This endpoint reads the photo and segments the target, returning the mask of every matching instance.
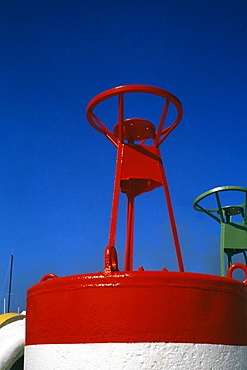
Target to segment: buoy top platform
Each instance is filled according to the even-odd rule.
[[[175,219],[174,215],[167,181],[161,156],[160,146],[168,136],[181,121],[183,112],[181,103],[174,95],[160,88],[142,85],[131,85],[127,86],[121,86],[107,91],[96,96],[89,104],[87,108],[87,118],[90,124],[97,130],[106,136],[117,148],[117,156],[110,225],[109,240],[105,252],[105,271],[118,271],[117,253],[115,247],[118,209],[120,192],[126,194],[127,200],[127,214],[126,243],[124,271],[133,271],[134,231],[134,201],[136,197],[142,194],[153,190],[158,187],[163,187],[165,195],[170,221],[178,264],[179,271],[184,271],[184,268]],[[125,112],[125,96],[133,94],[149,94],[163,99],[163,104],[159,116],[159,121],[155,123],[141,117],[126,117]],[[95,108],[106,100],[117,97],[116,115],[119,121],[114,123],[112,128],[108,128],[94,112]],[[169,114],[169,108],[175,112],[171,118]]]

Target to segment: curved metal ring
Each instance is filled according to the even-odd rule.
[[[246,193],[247,193],[247,188],[238,186],[224,186],[220,187],[217,187],[211,190],[207,191],[200,195],[194,200],[193,204],[193,208],[197,211],[202,212],[206,210],[208,212],[216,212],[219,210],[217,209],[201,209],[199,205],[198,206],[198,202],[202,200],[211,194],[216,193],[222,191],[234,190],[237,191],[242,191]],[[243,207],[245,204],[246,203],[242,203],[242,204],[236,206],[240,207]]]
[[[247,266],[243,265],[245,264],[240,263],[236,263],[232,265],[228,268],[227,275],[227,277],[233,279],[232,276],[233,271],[237,269],[242,269],[245,273],[245,280],[243,282],[246,286],[247,284]]]
[[[45,280],[50,280],[51,279],[52,280],[56,278],[58,278],[58,276],[52,273],[50,273],[45,275],[41,278],[40,282],[47,281]]]
[[[99,122],[100,122],[93,112],[94,109],[98,104],[107,99],[116,96],[120,96],[127,93],[147,93],[159,96],[165,98],[170,102],[173,103],[176,108],[178,113],[175,122],[171,125],[171,129],[175,128],[182,118],[183,112],[181,102],[174,95],[167,91],[163,89],[156,87],[144,85],[128,85],[116,87],[106,91],[99,94],[90,101],[87,107],[86,111],[86,115],[89,122],[95,129],[104,134],[108,134],[108,130],[101,123],[99,127]],[[162,134],[166,133],[167,129],[163,129],[161,133]]]

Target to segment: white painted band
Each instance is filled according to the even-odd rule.
[[[173,370],[189,370],[193,369],[214,370],[242,370],[247,368],[247,346],[238,346],[203,344],[178,343],[97,343],[93,344],[66,344],[32,345],[25,347],[25,370],[95,370],[151,370],[149,369],[162,370],[166,369]]]

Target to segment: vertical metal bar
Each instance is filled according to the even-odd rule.
[[[117,157],[116,164],[116,168],[114,184],[113,196],[112,205],[112,210],[111,214],[110,227],[109,239],[108,243],[110,247],[115,245],[116,233],[117,222],[118,212],[118,208],[120,189],[121,173],[122,169],[122,165],[123,145],[119,144]]]
[[[232,256],[228,256],[228,269],[232,264]]]
[[[172,231],[175,249],[177,257],[178,264],[180,272],[184,272],[184,268],[182,256],[180,246],[177,230],[174,214],[172,206],[170,194],[166,177],[164,167],[162,163],[159,163],[159,166],[163,183],[164,190],[167,204],[169,217]],[[156,147],[156,153],[161,159],[159,148]]]
[[[123,133],[124,129],[123,120],[124,122],[124,97],[122,93],[120,93],[118,97],[118,114],[119,132],[119,142],[122,143],[123,143],[124,135]]]
[[[218,192],[215,193],[217,203],[220,216],[221,220],[223,223],[225,222],[224,217],[222,210],[221,204]]]
[[[225,229],[226,225],[223,221],[221,224],[221,229],[220,246],[220,262],[221,276],[224,277],[225,277],[225,254],[224,250],[225,242]]]
[[[132,271],[133,269],[133,260],[134,240],[134,198],[132,194],[131,194],[127,196],[127,221],[126,240],[126,244],[125,259],[124,270],[127,271]]]
[[[105,252],[105,269],[109,267],[113,262],[108,260],[112,256],[111,252],[109,255],[109,250],[115,246],[116,236],[117,223],[118,213],[119,198],[120,192],[120,185],[122,169],[124,144],[123,143],[123,127],[124,109],[123,94],[119,94],[118,107],[119,131],[119,136],[117,156],[116,163],[116,168],[113,193],[112,206],[110,225],[110,229],[108,242],[108,246]]]
[[[12,281],[13,265],[13,259],[14,257],[12,253],[11,256],[10,271],[9,286],[8,298],[8,302],[7,313],[11,312],[10,311],[10,305],[11,295]]]
[[[247,193],[245,193],[245,200],[244,215],[244,220],[243,220],[246,225],[247,219]]]
[[[121,174],[122,170],[124,144],[123,143],[123,129],[124,109],[124,105],[123,94],[119,94],[118,101],[118,110],[119,130],[119,134],[118,149],[116,163],[116,171],[115,175],[114,188],[112,206],[112,210],[110,226],[109,246],[115,246],[116,232],[117,222],[118,208],[120,189]]]

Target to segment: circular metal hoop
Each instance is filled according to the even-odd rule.
[[[124,120],[123,113],[123,103],[121,104],[121,100],[124,94],[133,93],[145,93],[155,95],[162,97],[166,99],[166,103],[164,109],[165,113],[163,112],[165,118],[166,112],[168,108],[169,103],[172,103],[175,107],[177,111],[177,117],[172,125],[165,129],[160,129],[159,136],[165,135],[165,137],[176,127],[181,120],[183,113],[182,106],[179,100],[172,94],[163,89],[151,86],[141,85],[128,85],[126,86],[120,86],[106,91],[101,93],[91,100],[87,107],[86,114],[88,120],[91,125],[98,131],[106,135],[113,136],[115,139],[115,134],[109,131],[99,119],[94,115],[93,111],[96,106],[105,100],[115,96],[119,97],[118,103],[119,105],[120,115],[122,115],[121,119]]]
[[[236,263],[232,265],[228,268],[227,275],[227,277],[233,279],[232,275],[234,270],[239,269],[243,270],[245,274],[245,280],[242,282],[247,285],[247,266],[246,266],[241,263]]]
[[[208,196],[212,194],[217,194],[218,192],[225,191],[240,191],[246,193],[247,196],[247,188],[238,186],[224,186],[222,187],[217,187],[204,193],[200,195],[195,199],[193,203],[193,207],[196,211],[203,212],[218,212],[219,210],[219,208],[213,209],[205,209],[198,204],[199,202]],[[243,203],[241,204],[234,206],[237,207],[242,207],[247,203]]]

